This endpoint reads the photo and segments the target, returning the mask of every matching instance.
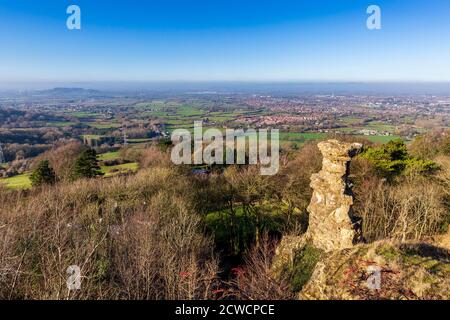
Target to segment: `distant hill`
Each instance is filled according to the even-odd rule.
[[[100,91],[92,89],[76,88],[56,87],[52,89],[38,91],[38,94],[43,95],[49,96],[66,97],[82,97],[99,96],[103,94]]]

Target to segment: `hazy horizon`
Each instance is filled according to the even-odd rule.
[[[328,95],[437,95],[450,96],[450,82],[333,82],[318,81],[302,82],[281,82],[249,81],[245,82],[233,81],[186,81],[120,82],[100,82],[62,82],[18,83],[0,84],[0,92],[6,93],[11,92],[29,92],[51,90],[56,88],[96,90],[105,93],[121,93],[125,94],[144,93],[162,93],[205,94],[246,94],[275,95],[279,94],[298,95],[317,95],[321,94]]]

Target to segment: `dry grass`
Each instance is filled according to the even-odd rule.
[[[362,218],[363,224],[363,234],[367,241],[372,241],[390,238],[403,241],[410,240],[420,240],[427,236],[438,234],[444,230],[445,224],[448,217],[448,210],[445,205],[443,199],[443,188],[438,184],[429,180],[417,177],[409,177],[409,178],[395,185],[389,185],[384,181],[375,179],[366,181],[356,190],[356,194],[357,200],[354,207],[354,211],[356,215]]]
[[[63,181],[54,186],[26,191],[7,191],[0,186],[0,299],[215,299],[215,292],[220,286],[218,264],[211,239],[203,232],[201,215],[220,208],[229,203],[251,206],[273,200],[287,206],[289,215],[296,211],[304,212],[312,196],[309,186],[311,174],[320,170],[321,156],[316,146],[307,144],[293,161],[284,163],[279,175],[272,177],[261,177],[257,167],[243,168],[230,167],[222,174],[201,177],[189,175],[189,168],[171,166],[168,154],[154,147],[144,149],[139,155],[142,169],[137,174],[103,179],[81,180],[69,183]],[[372,167],[364,161],[354,163],[355,201],[354,212],[363,219],[363,234],[368,241],[388,238],[417,240],[440,233],[448,220],[448,210],[450,183],[450,158],[443,156],[435,160],[442,168],[435,176],[425,178],[411,175],[391,185],[377,177]],[[258,244],[246,255],[244,267],[235,269],[235,279],[228,284],[233,290],[227,294],[231,298],[260,300],[293,298],[290,279],[273,280],[270,270],[274,244],[261,236]],[[81,290],[67,290],[67,267],[78,264],[82,274]],[[58,164],[64,177],[65,163],[71,163],[73,144],[67,157]],[[54,161],[59,160],[56,152]]]
[[[232,289],[227,294],[233,298],[244,300],[285,300],[294,299],[294,294],[292,290],[290,279],[286,276],[279,279],[275,279],[271,270],[272,260],[275,247],[275,243],[269,240],[267,235],[262,238],[261,245],[250,250],[244,258],[244,267],[234,269],[235,277],[229,284]]]
[[[0,236],[1,242],[0,297],[20,299],[120,299],[126,298],[145,299],[201,299],[208,298],[216,281],[217,264],[212,251],[212,242],[199,231],[200,218],[192,208],[189,182],[177,175],[169,168],[155,168],[140,172],[135,176],[121,177],[105,180],[84,180],[33,191],[32,195],[18,202],[10,201],[0,208]],[[82,281],[81,290],[68,291],[66,283],[67,277],[66,270],[71,265],[78,265],[81,269]]]

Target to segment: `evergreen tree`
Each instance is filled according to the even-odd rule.
[[[390,179],[404,173],[411,173],[426,174],[431,173],[437,169],[438,167],[433,161],[416,158],[408,154],[407,146],[402,140],[393,140],[381,146],[368,148],[363,152],[361,156],[372,162],[380,175]]]
[[[74,178],[92,178],[97,176],[102,175],[99,164],[98,163],[96,150],[92,149],[88,149],[83,151],[77,159],[75,165],[74,174]]]
[[[50,165],[48,160],[42,160],[37,167],[32,173],[30,177],[33,186],[38,186],[46,184],[50,185],[55,183],[56,181],[56,177],[55,173],[53,169]]]

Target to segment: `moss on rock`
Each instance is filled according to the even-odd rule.
[[[354,300],[371,299],[450,299],[450,265],[449,252],[444,249],[421,243],[409,243],[403,244],[387,241],[381,241],[370,244],[358,245],[350,249],[338,251],[324,257],[316,266],[310,280],[303,288],[299,294],[299,299],[350,299]],[[374,266],[380,270],[380,289],[370,289],[368,285],[368,279],[374,274],[370,271]]]
[[[317,249],[312,244],[308,243],[306,245],[295,253],[291,274],[292,283],[293,291],[296,292],[300,291],[303,287],[310,279],[318,262],[324,254],[323,250]]]

